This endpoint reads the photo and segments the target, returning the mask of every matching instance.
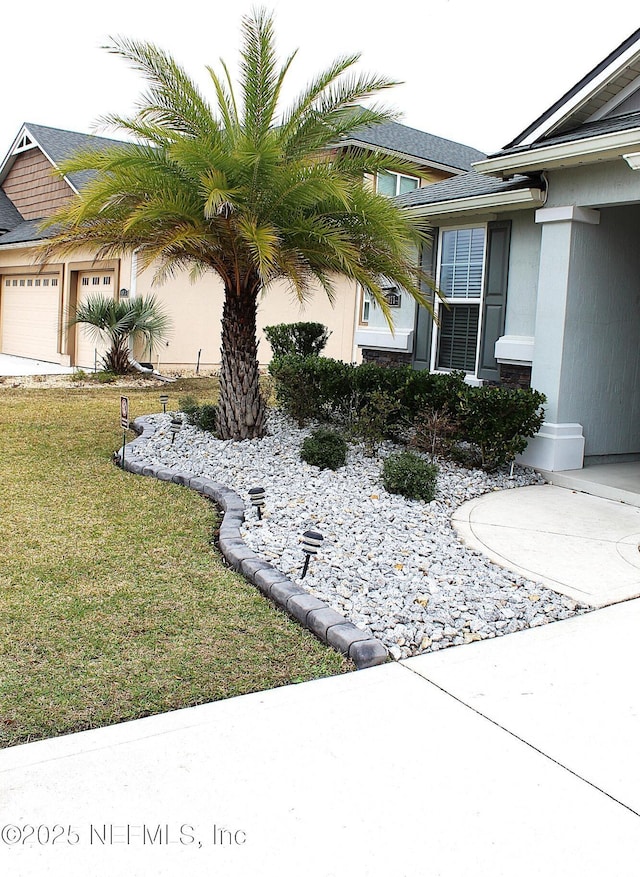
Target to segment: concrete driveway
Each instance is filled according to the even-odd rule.
[[[24,376],[39,375],[72,374],[75,368],[62,366],[55,363],[21,357],[0,353],[0,376]]]

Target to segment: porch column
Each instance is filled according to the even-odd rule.
[[[584,441],[582,424],[562,421],[562,387],[566,385],[564,372],[571,364],[565,360],[565,334],[571,328],[567,326],[567,307],[575,226],[580,223],[599,224],[600,216],[599,211],[575,206],[543,208],[536,211],[536,222],[542,224],[540,259],[537,294],[534,354],[532,368],[531,386],[547,395],[545,421],[538,435],[529,441],[528,447],[520,459],[524,464],[550,471],[556,471],[582,468],[584,455]]]

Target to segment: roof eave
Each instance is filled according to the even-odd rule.
[[[478,172],[504,179],[520,173],[540,172],[547,169],[567,167],[620,158],[632,148],[640,148],[640,126],[626,131],[609,133],[552,145],[533,147],[523,152],[495,156],[474,163],[473,168]]]
[[[524,209],[534,209],[543,205],[545,200],[545,193],[539,188],[527,188],[507,192],[473,196],[425,205],[406,206],[415,214],[425,218],[432,218],[470,213],[495,212],[503,212]]]
[[[446,164],[432,160],[423,156],[417,156],[354,138],[347,138],[338,142],[335,147],[353,146],[365,149],[372,150],[418,165],[418,166],[448,172],[452,174],[461,174],[469,169]]]

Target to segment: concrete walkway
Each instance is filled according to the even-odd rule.
[[[640,596],[640,508],[615,501],[551,485],[539,485],[487,494],[464,504],[453,515],[453,525],[465,543],[488,556],[496,562],[528,578],[543,582],[549,587],[596,608]]]
[[[15,877],[43,875],[191,875],[307,877],[377,877],[559,875],[566,877],[636,874],[640,857],[640,688],[638,684],[640,601],[632,601],[544,627],[338,677],[279,689],[0,751],[0,872]],[[27,826],[47,826],[34,835]]]
[[[4,354],[0,353],[0,376],[24,376],[37,375],[70,374],[75,370],[74,368],[62,366],[58,364],[49,362]]]

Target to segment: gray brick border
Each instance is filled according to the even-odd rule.
[[[149,476],[188,487],[210,499],[222,508],[223,516],[220,528],[219,547],[228,564],[292,617],[312,632],[322,641],[349,657],[359,670],[386,662],[389,658],[386,648],[380,641],[361,630],[321,600],[298,586],[275,567],[262,559],[246,546],[241,537],[239,528],[244,518],[245,505],[241,497],[230,488],[207,478],[156,464],[145,463],[139,459],[130,461],[125,450],[145,441],[155,432],[151,419],[143,416],[130,423],[130,427],[138,436],[125,447],[124,469],[134,474]],[[122,447],[113,456],[114,462],[122,466]]]

